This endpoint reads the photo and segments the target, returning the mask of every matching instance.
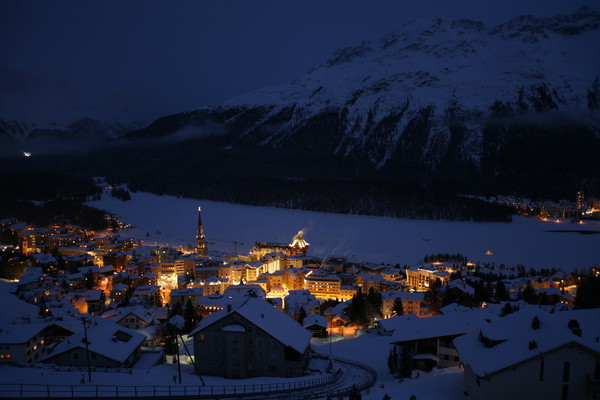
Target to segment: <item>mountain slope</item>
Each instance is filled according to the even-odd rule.
[[[468,137],[462,145],[466,156],[479,158],[481,153],[482,129],[491,117],[534,114],[552,111],[565,112],[577,119],[589,119],[587,125],[598,132],[598,114],[588,112],[598,107],[598,77],[600,73],[600,15],[591,9],[582,9],[570,15],[547,18],[521,17],[488,29],[482,22],[463,20],[448,21],[437,19],[410,23],[378,40],[339,50],[326,63],[287,85],[264,89],[239,97],[229,102],[229,106],[277,105],[262,119],[268,122],[282,113],[290,114],[285,122],[275,126],[271,124],[271,134],[261,143],[278,143],[293,140],[294,129],[318,115],[335,110],[340,114],[343,135],[335,151],[342,154],[361,153],[381,167],[406,146],[400,141],[417,119],[426,118],[429,124],[421,158],[433,157],[439,159],[436,146],[446,146],[451,137],[450,124],[456,121],[462,121]],[[243,133],[256,135],[260,125],[248,127]]]
[[[258,90],[231,100],[221,107],[209,108],[165,117],[146,128],[127,135],[127,139],[137,139],[181,137],[183,131],[187,140],[204,137],[211,132],[220,134],[219,151],[235,149],[272,156],[302,155],[310,163],[330,158],[328,166],[320,169],[324,175],[331,174],[341,160],[354,166],[339,173],[346,178],[361,176],[412,182],[422,187],[444,187],[454,191],[495,192],[502,191],[537,196],[570,194],[579,188],[600,194],[600,166],[594,155],[600,148],[600,14],[588,7],[570,14],[548,18],[520,17],[490,28],[478,21],[433,19],[412,22],[378,40],[339,50],[326,62],[288,84]],[[286,165],[283,170],[295,176],[301,168]],[[282,170],[278,162],[272,170],[275,175]]]
[[[377,40],[338,50],[326,62],[287,84],[258,90],[231,100],[224,105],[166,116],[145,127],[119,137],[110,151],[98,155],[107,161],[99,166],[81,162],[81,170],[94,167],[93,174],[112,174],[120,180],[144,182],[139,188],[174,194],[227,196],[218,199],[245,202],[276,195],[277,191],[288,193],[311,185],[296,183],[312,179],[324,179],[313,188],[339,187],[330,182],[361,182],[348,190],[383,193],[385,184],[392,183],[398,192],[416,189],[432,193],[519,194],[534,198],[571,196],[578,190],[600,197],[600,31],[600,13],[585,7],[573,13],[549,18],[519,17],[490,28],[480,21],[431,19],[411,22]],[[51,133],[58,139],[66,131],[65,139],[99,132],[93,123]],[[256,182],[271,184],[269,189],[258,195]],[[10,137],[26,137],[16,123]],[[49,134],[29,134],[30,139]]]

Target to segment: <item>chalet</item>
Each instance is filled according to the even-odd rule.
[[[303,327],[308,331],[315,337],[324,338],[328,336],[327,332],[328,326],[328,322],[326,317],[316,314],[312,314],[304,318]]]
[[[154,314],[151,312],[139,306],[137,307],[128,307],[118,308],[114,310],[108,311],[102,315],[103,318],[107,318],[120,325],[129,329],[135,330],[145,328],[153,324],[154,318]]]
[[[44,353],[46,343],[44,334],[47,324],[43,323],[13,323],[11,324],[3,324],[0,328],[0,363],[4,363],[8,362],[15,363],[36,363]]]
[[[193,338],[196,364],[200,374],[223,376],[227,378],[244,378],[264,376],[289,377],[302,376],[309,359],[311,334],[303,328],[295,321],[262,299],[251,294],[235,306],[227,305],[225,309],[205,317],[189,336]]]
[[[552,287],[547,289],[540,289],[535,292],[541,295],[542,293],[547,297],[550,304],[559,303],[564,304],[568,306],[573,306],[575,301],[574,297],[566,291],[562,291],[556,287]]]
[[[131,296],[130,301],[132,303],[142,304],[149,305],[159,305],[161,302],[161,298],[160,287],[156,285],[142,285],[137,287]]]
[[[465,388],[470,398],[479,399],[536,398],[573,399],[588,399],[597,398],[600,392],[600,346],[598,342],[600,323],[600,310],[596,309],[573,312],[559,312],[551,314],[541,310],[524,309],[508,315],[454,340],[465,368],[464,379]]]
[[[144,335],[111,322],[100,319],[92,319],[90,324],[87,328],[87,336],[90,364],[96,367],[130,368],[140,356],[141,346],[145,339]],[[86,366],[87,361],[86,352],[86,339],[84,331],[79,331],[61,342],[51,352],[40,360],[45,363],[68,366]]]
[[[480,310],[472,310],[471,312],[459,313],[448,315],[443,315],[426,318],[411,318],[407,316],[394,317],[402,322],[396,325],[390,341],[396,348],[399,359],[404,360],[410,360],[409,370],[416,369],[428,371],[435,367],[441,368],[458,365],[460,361],[458,353],[452,342],[455,338],[473,331],[485,324],[490,320],[489,314]]]
[[[114,284],[110,292],[110,300],[117,303],[120,303],[126,300],[127,297],[130,290],[130,288],[127,284],[123,283],[118,283]]]
[[[405,326],[408,321],[413,321],[418,319],[419,317],[412,313],[411,313],[401,315],[383,319],[376,321],[374,329],[375,333],[385,336],[391,336],[396,330],[401,329]]]

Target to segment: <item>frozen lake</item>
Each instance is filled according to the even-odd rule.
[[[272,241],[289,242],[301,228],[305,231],[305,238],[310,244],[309,254],[321,257],[336,255],[352,257],[365,261],[415,265],[427,254],[442,253],[462,253],[471,260],[513,266],[521,263],[527,268],[557,267],[567,271],[600,264],[600,234],[591,234],[600,230],[600,222],[587,222],[583,224],[574,224],[568,221],[552,222],[519,216],[515,216],[512,223],[483,223],[411,220],[382,217],[346,215],[250,206],[139,193],[132,193],[132,201],[123,202],[105,194],[101,200],[88,203],[93,206],[119,215],[136,228],[128,232],[151,244],[157,243],[178,246],[194,245],[197,225],[197,208],[201,204],[204,230],[210,249],[231,252],[234,248],[232,241],[244,242],[236,248],[240,254],[246,254],[256,241]]]

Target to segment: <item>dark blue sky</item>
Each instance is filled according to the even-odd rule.
[[[120,114],[150,118],[212,104],[217,106],[227,99],[262,86],[283,83],[306,72],[310,67],[320,64],[337,48],[376,38],[415,18],[440,17],[477,19],[493,24],[517,15],[528,14],[543,16],[572,11],[584,4],[600,9],[599,0],[512,0],[496,1],[466,0],[426,0],[417,2],[399,1],[310,0],[294,1],[274,0],[156,1],[152,0],[66,1],[0,0],[0,116],[25,119],[64,119],[86,115],[111,117]]]

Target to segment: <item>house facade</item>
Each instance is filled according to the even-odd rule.
[[[257,297],[249,297],[235,307],[229,305],[224,309],[203,319],[198,327],[190,333],[194,340],[194,348],[196,363],[200,374],[222,376],[232,379],[241,379],[260,376],[293,377],[302,375],[309,359],[311,334],[300,326],[299,324],[264,300]]]
[[[533,398],[562,400],[575,399],[592,399],[600,397],[600,354],[584,346],[574,343],[570,343],[555,349],[487,375],[479,376],[469,364],[465,365],[465,372],[464,381],[466,390],[470,397],[474,399],[498,400],[512,398]]]
[[[552,314],[539,310],[524,309],[508,315],[468,334],[453,340],[465,368],[464,383],[466,391],[471,398],[485,400],[517,398],[533,398],[562,400],[581,399],[594,399],[600,397],[600,346],[598,339],[600,310],[595,309],[572,312],[559,312]]]
[[[103,321],[99,319],[93,319],[87,329],[87,341],[88,345],[86,350],[86,331],[76,333],[62,341],[42,358],[40,362],[66,366],[87,366],[87,353],[89,352],[90,365],[98,367],[129,368],[136,362],[141,353],[141,346],[146,337],[142,334],[108,321]]]
[[[4,324],[0,330],[0,363],[36,363],[44,353],[46,346],[45,329],[47,324]]]

